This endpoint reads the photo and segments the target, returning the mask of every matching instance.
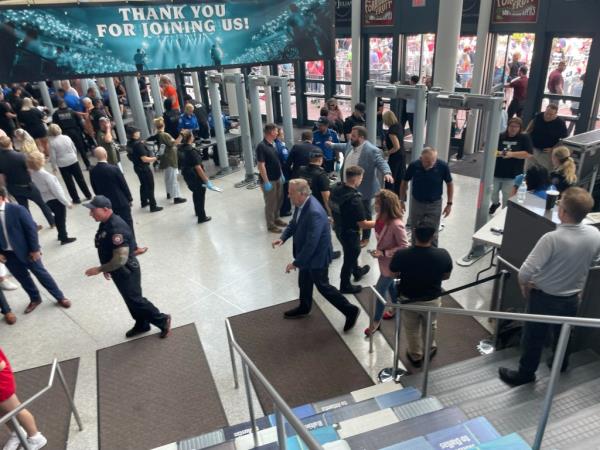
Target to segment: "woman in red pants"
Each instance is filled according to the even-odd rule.
[[[2,350],[0,348],[0,416],[4,416],[19,406],[21,403],[16,395],[16,386],[14,376],[9,362]],[[36,450],[43,448],[47,444],[47,439],[38,431],[34,417],[27,409],[23,409],[18,413],[16,417],[27,434],[27,440],[30,450]],[[2,450],[17,450],[21,444],[11,421],[6,424],[11,430],[11,434],[9,439]]]

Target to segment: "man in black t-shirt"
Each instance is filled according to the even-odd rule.
[[[154,194],[154,180],[152,171],[150,164],[154,163],[157,159],[148,149],[141,139],[140,131],[136,129],[131,134],[132,139],[129,144],[131,148],[131,160],[133,163],[134,169],[140,181],[140,191],[141,207],[150,206],[150,212],[156,212],[160,211],[164,208],[157,205]]]
[[[558,115],[558,106],[555,104],[549,104],[544,112],[538,113],[532,120],[525,131],[530,134],[534,149],[533,154],[533,158],[528,162],[527,166],[532,163],[545,167],[550,173],[553,169],[551,158],[552,151],[556,146],[560,144],[560,140],[568,136],[567,128],[564,121]]]
[[[301,178],[306,179],[311,189],[313,197],[318,200],[326,211],[329,217],[331,217],[331,211],[329,206],[330,190],[330,182],[328,174],[322,167],[323,159],[323,152],[316,147],[310,154],[309,164],[300,168],[297,174],[297,178]]]
[[[507,130],[500,134],[498,144],[494,175],[494,181],[492,195],[492,203],[489,210],[489,214],[493,214],[500,205],[499,193],[502,191],[502,207],[506,206],[508,199],[511,195],[515,177],[524,173],[524,163],[526,159],[530,157],[533,151],[529,135],[522,133],[523,123],[521,119],[517,117],[512,117],[508,122]]]
[[[284,227],[288,224],[281,220],[279,213],[283,199],[284,192],[283,191],[282,172],[278,155],[274,142],[278,134],[278,127],[274,124],[266,124],[263,130],[264,134],[264,139],[257,146],[256,151],[257,167],[260,175],[259,180],[262,190],[265,203],[265,215],[268,232],[276,233],[280,233],[284,230],[278,227]]]
[[[362,286],[350,284],[350,276],[354,275],[355,281],[359,281],[371,268],[367,265],[362,267],[358,266],[358,259],[361,250],[360,243],[360,230],[374,227],[374,221],[369,220],[360,194],[357,189],[362,181],[364,170],[358,166],[351,166],[345,169],[344,181],[337,184],[332,191],[329,203],[334,221],[334,229],[337,237],[342,245],[344,258],[340,276],[340,292],[354,294],[362,291]]]
[[[366,115],[366,105],[363,103],[357,103],[354,108],[353,113],[345,119],[343,129],[346,141],[350,141],[350,135],[354,126],[366,126],[365,113]]]
[[[291,149],[286,164],[287,172],[291,173],[291,179],[298,178],[300,169],[309,164],[310,154],[320,149],[316,146],[312,144],[313,138],[313,133],[309,130],[302,131],[301,142],[296,144]]]
[[[401,302],[409,301],[413,304],[427,306],[441,306],[440,296],[442,292],[441,282],[449,278],[453,267],[452,260],[448,252],[444,249],[433,247],[432,244],[437,228],[434,222],[427,222],[427,217],[416,226],[414,231],[415,239],[414,246],[397,251],[390,262],[390,270],[398,275],[401,280],[398,289]],[[423,361],[424,331],[426,324],[426,313],[403,311],[402,316],[403,325],[407,338],[407,357],[415,367],[420,367]],[[437,322],[434,317],[431,324],[431,338],[432,346],[430,355],[433,356],[437,350],[435,335],[437,327]]]

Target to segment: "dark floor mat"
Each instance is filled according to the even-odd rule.
[[[71,416],[71,411],[69,403],[59,379],[56,374],[53,387],[42,396],[33,402],[28,408],[35,417],[38,428],[49,441],[45,449],[52,450],[66,450],[68,440]],[[15,373],[17,388],[17,395],[22,402],[28,399],[47,386],[52,366],[51,364],[22,371]],[[75,358],[60,362],[60,366],[72,395],[74,395],[80,358]],[[5,443],[9,436],[6,426],[0,426],[0,443]]]
[[[229,318],[235,339],[264,375],[288,404],[293,407],[315,402],[342,395],[372,385],[372,381],[351,351],[315,303],[309,317],[293,320],[283,319],[283,312],[297,306],[297,300],[238,315]],[[266,392],[255,382],[256,393],[266,414],[272,411],[272,401]]]
[[[475,178],[480,179],[482,171],[484,155],[483,153],[476,153],[472,154],[465,154],[461,160],[453,161],[449,161],[449,166],[452,173]]]
[[[98,393],[98,422],[99,448],[106,450],[147,450],[227,426],[226,417],[194,323],[171,330],[171,336],[160,340],[157,334],[130,341],[97,351]]]
[[[465,360],[480,355],[475,346],[482,340],[490,338],[490,333],[486,330],[472,317],[451,315],[440,315],[438,319],[438,323],[436,340],[438,345],[438,352],[431,361],[430,368],[440,367],[452,363]],[[393,349],[394,343],[395,320],[382,320],[380,330],[388,343]],[[420,371],[412,366],[406,357],[406,337],[403,326],[402,329],[400,345],[400,357],[406,367],[412,372]],[[367,311],[374,295],[370,289],[363,289],[361,293],[355,295],[361,305]],[[459,304],[449,296],[443,296],[441,306],[451,308],[462,308]]]

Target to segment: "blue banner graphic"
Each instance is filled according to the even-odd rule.
[[[299,60],[332,59],[333,53],[334,10],[332,0],[233,0],[219,3],[126,4],[38,7],[14,9],[0,9],[0,82],[21,81],[34,81],[141,72],[165,72],[178,69],[249,65]]]

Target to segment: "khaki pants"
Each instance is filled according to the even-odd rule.
[[[271,181],[272,189],[267,193],[263,188],[262,190],[265,203],[265,215],[267,227],[272,228],[276,227],[275,220],[280,219],[280,210],[283,199],[283,186],[280,180],[275,181]]]
[[[425,329],[427,320],[427,313],[423,312],[418,312],[403,310],[401,313],[402,322],[407,338],[407,350],[411,357],[416,360],[421,359],[424,354]],[[410,305],[416,305],[436,307],[441,307],[441,298],[422,302],[411,302]],[[431,332],[431,336],[432,348],[437,346],[435,339],[437,324],[436,315],[432,313]]]

